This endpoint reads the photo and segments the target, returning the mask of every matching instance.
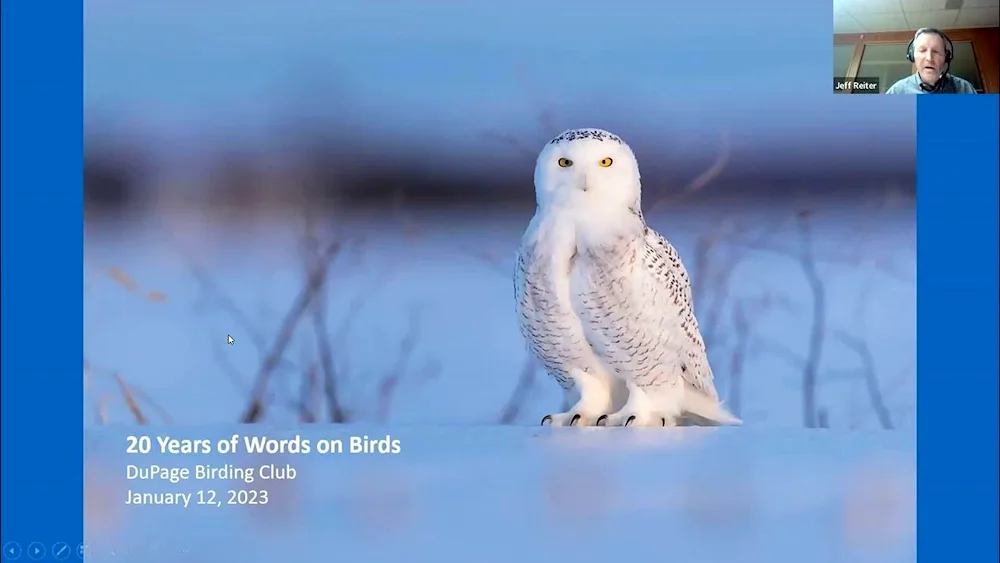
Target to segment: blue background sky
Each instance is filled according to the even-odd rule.
[[[201,142],[253,140],[283,119],[326,117],[359,125],[370,134],[441,142],[452,150],[479,152],[498,148],[484,133],[499,132],[537,145],[539,113],[556,113],[559,126],[596,125],[661,139],[682,136],[688,151],[713,150],[721,128],[730,131],[735,146],[776,155],[805,157],[830,152],[887,163],[913,160],[914,98],[831,96],[832,14],[821,17],[814,3],[771,2],[736,5],[730,2],[663,6],[648,1],[610,4],[586,0],[576,2],[352,1],[299,0],[291,3],[258,0],[160,3],[95,0],[86,3],[85,92],[89,118],[176,139],[173,149],[197,149]]]

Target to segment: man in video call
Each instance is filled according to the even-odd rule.
[[[950,64],[954,55],[953,45],[944,33],[934,28],[922,28],[917,30],[907,49],[906,58],[916,65],[916,73],[898,81],[887,90],[885,94],[977,94],[976,90],[971,83],[964,79],[950,74]]]

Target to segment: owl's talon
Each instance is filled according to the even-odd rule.
[[[580,419],[581,419],[581,415],[579,414],[574,414],[570,420],[569,422],[569,426],[575,426]]]
[[[541,421],[541,426],[551,425],[553,421],[553,419],[551,415],[546,415]]]
[[[616,413],[604,416],[599,419],[598,425],[609,426],[617,426],[638,428],[639,427],[666,427],[673,426],[671,417],[658,414],[639,412],[634,414],[624,413]]]
[[[602,415],[595,421],[595,426],[605,426],[608,420],[608,415]]]

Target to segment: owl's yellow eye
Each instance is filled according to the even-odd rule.
[[[604,167],[610,167],[613,163],[613,159],[608,157],[602,159],[598,162],[599,166]]]
[[[560,158],[558,161],[558,165],[561,167],[566,168],[572,166],[573,162],[570,160],[566,158]]]

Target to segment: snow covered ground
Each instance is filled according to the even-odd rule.
[[[914,427],[916,314],[914,213],[911,207],[867,209],[858,205],[820,208],[811,219],[808,249],[817,259],[813,285],[801,257],[803,236],[793,209],[694,209],[651,215],[650,223],[665,233],[680,250],[699,288],[698,313],[721,391],[750,424],[801,428],[803,375],[810,363],[816,367],[816,410],[832,428]],[[221,227],[189,216],[181,220],[167,217],[141,228],[92,228],[88,233],[85,258],[85,355],[92,368],[87,375],[88,423],[132,421],[113,373],[133,388],[153,423],[207,424],[238,423],[263,355],[272,347],[282,321],[303,286],[303,267],[296,241],[301,225],[247,220],[244,227]],[[331,267],[326,313],[334,366],[341,380],[342,400],[354,420],[417,424],[487,424],[497,422],[524,369],[525,355],[513,312],[511,277],[513,255],[531,211],[503,216],[428,215],[358,220],[340,226],[344,232],[366,237],[362,246],[339,257]],[[274,402],[265,420],[281,423],[300,420],[300,412],[288,406],[299,400],[303,373],[320,358],[309,318],[298,327],[273,378]],[[525,399],[517,421],[536,422],[560,402],[556,386],[540,373]],[[213,289],[188,268],[196,260]],[[813,330],[818,330],[820,347],[809,348]],[[820,321],[816,323],[817,290],[821,291]]]

